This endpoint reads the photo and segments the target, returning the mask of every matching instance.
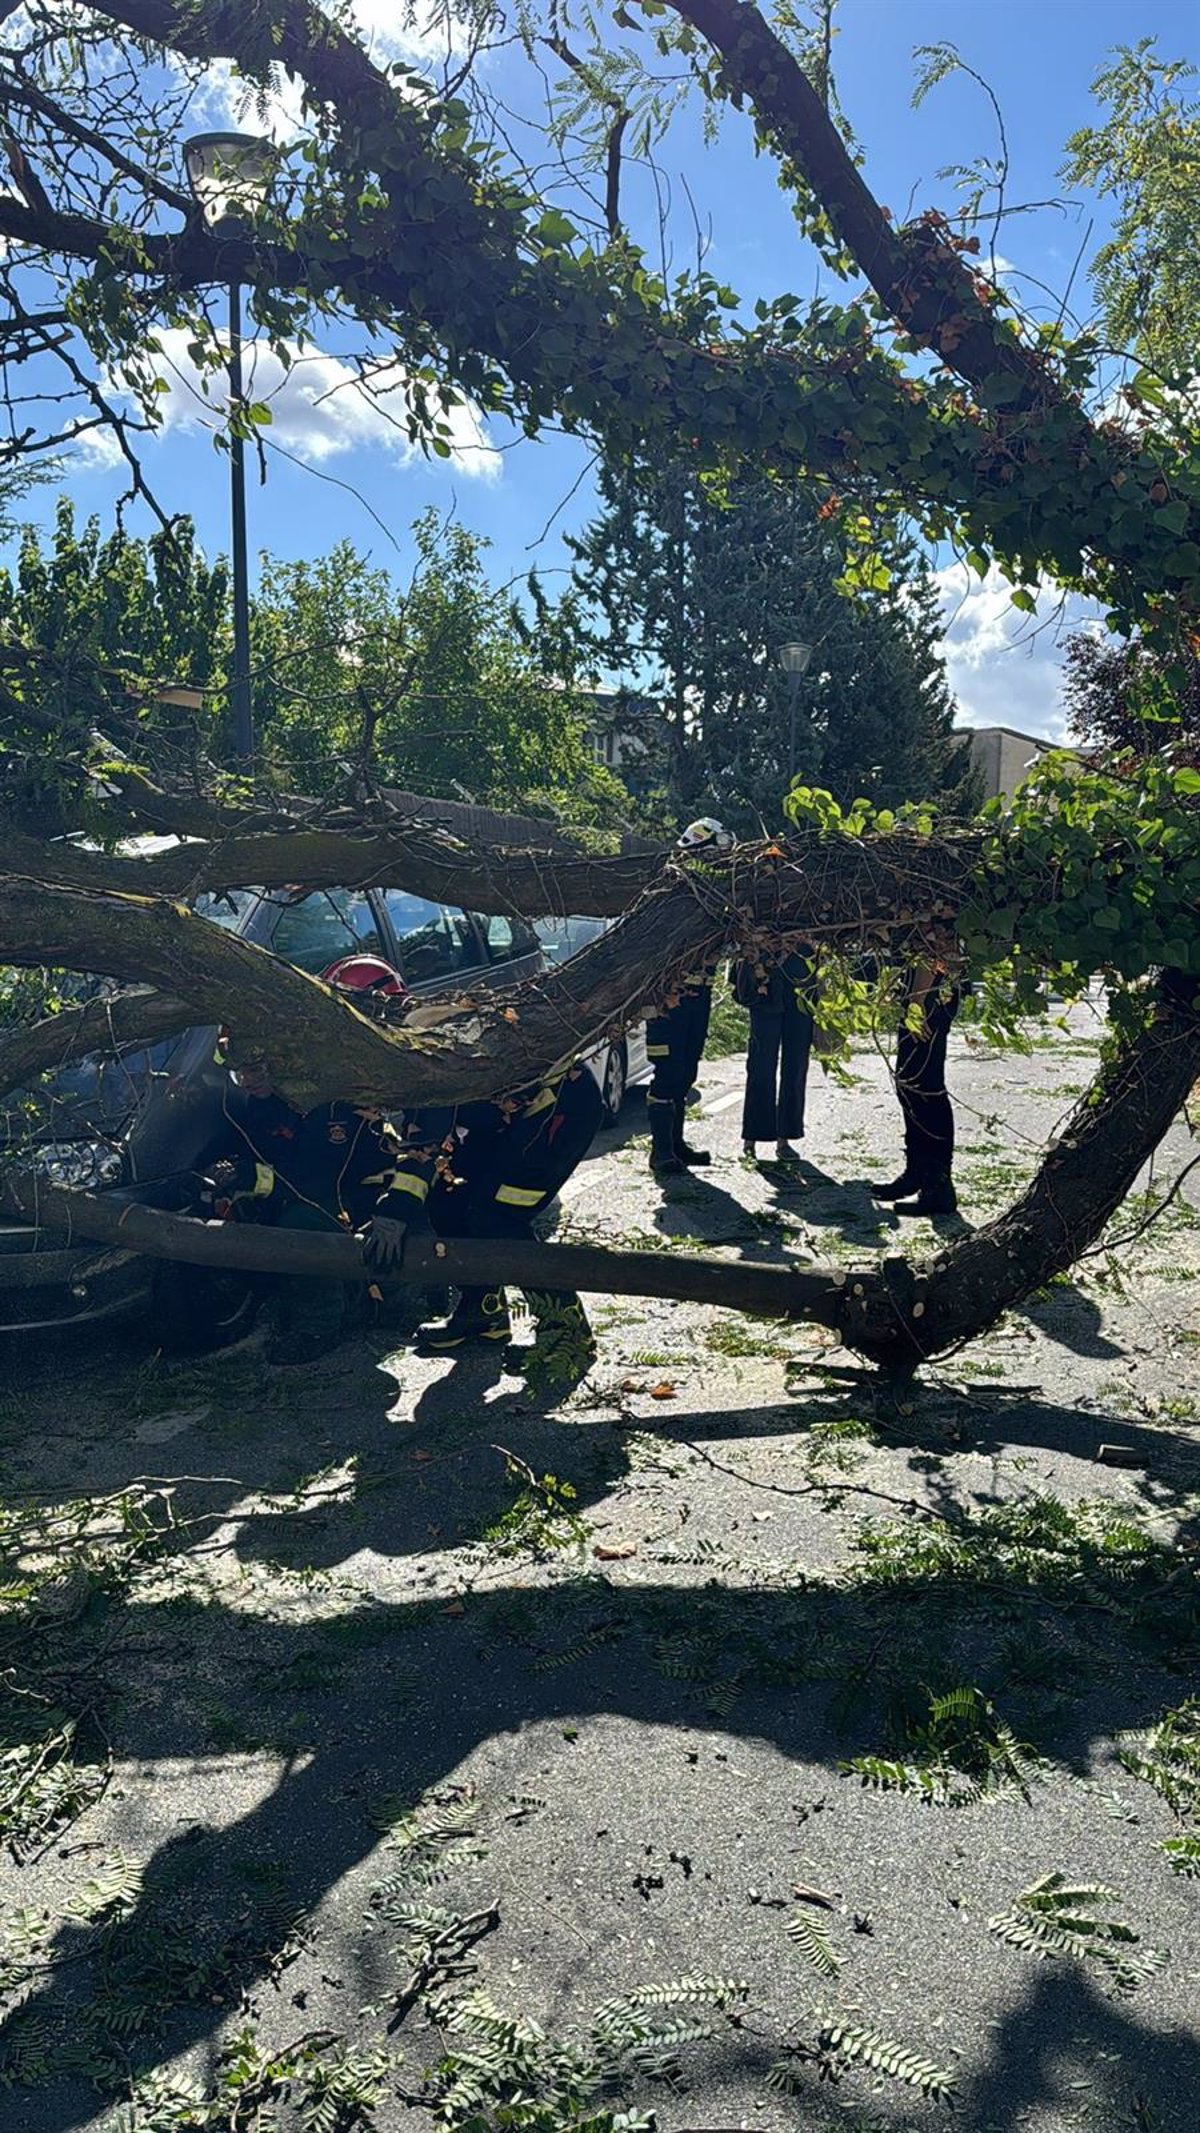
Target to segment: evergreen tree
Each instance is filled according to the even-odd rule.
[[[685,465],[663,470],[606,468],[601,478],[602,513],[573,545],[576,587],[590,614],[592,650],[601,667],[656,701],[662,713],[641,729],[672,813],[683,816],[713,809],[742,832],[776,820],[790,773],[847,801],[862,795],[882,805],[930,797],[948,806],[970,806],[966,745],[953,737],[954,707],[941,662],[936,595],[928,568],[902,539],[892,541],[888,587],[864,596],[839,589],[846,559],[839,539],[806,493],[755,479],[736,481],[719,498]],[[812,661],[794,696],[779,663],[779,649],[791,641],[812,645]]]

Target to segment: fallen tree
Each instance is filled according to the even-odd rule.
[[[788,1319],[810,1319],[835,1331],[846,1345],[890,1370],[904,1374],[986,1330],[1012,1305],[1068,1268],[1102,1233],[1200,1076],[1200,1018],[1197,981],[1167,972],[1159,979],[1139,1030],[1114,1051],[1019,1198],[997,1220],[952,1242],[923,1264],[890,1257],[854,1268],[786,1267],[718,1258],[539,1243],[434,1242],[414,1233],[406,1242],[401,1279],[414,1283],[507,1281],[517,1285],[664,1297]],[[8,1205],[35,1224],[163,1258],[264,1272],[294,1272],[350,1281],[375,1279],[354,1239],[204,1222],[18,1180],[8,1183]]]
[[[35,8],[0,63],[17,183],[0,203],[1,277],[16,322],[0,339],[11,363],[62,361],[86,414],[51,440],[39,433],[40,382],[12,456],[109,423],[145,497],[130,422],[95,380],[120,370],[147,425],[161,395],[155,321],[186,322],[213,371],[222,355],[204,309],[204,291],[234,277],[249,284],[269,339],[283,356],[315,319],[356,318],[414,378],[412,425],[436,444],[442,385],[536,428],[552,415],[631,454],[689,440],[698,466],[718,473],[739,460],[827,484],[829,513],[911,505],[933,537],[960,539],[980,572],[997,559],[1028,608],[1041,571],[1104,598],[1116,623],[1143,627],[1166,652],[1196,627],[1200,457],[1165,402],[1157,428],[1088,418],[1093,351],[1054,333],[1035,336],[937,213],[894,230],[783,40],[741,0],[672,0],[720,61],[705,89],[749,103],[816,242],[870,291],[841,309],[783,298],[731,334],[711,284],[670,293],[621,240],[599,251],[465,141],[460,107],[400,84],[310,0],[86,0],[78,15],[99,52],[156,53],[184,85],[193,65],[232,61],[265,90],[277,65],[301,81],[310,125],[309,158],[248,233],[211,230],[180,193],[165,160],[171,131],[117,96],[100,127],[75,105],[52,11]],[[23,651],[2,665],[8,759],[34,796],[4,829],[0,959],[97,972],[141,990],[16,1033],[0,1046],[0,1078],[12,1086],[102,1040],[120,1050],[195,1020],[220,1021],[301,1108],[334,1098],[399,1106],[498,1093],[548,1071],[668,996],[684,971],[727,950],[793,942],[902,961],[962,938],[976,970],[1005,966],[1019,1006],[1051,970],[1069,987],[1101,971],[1123,1011],[1112,1057],[1026,1192],[1006,1215],[917,1268],[891,1261],[842,1285],[805,1273],[804,1301],[862,1352],[899,1364],[945,1350],[1070,1263],[1101,1231],[1196,1078],[1199,864],[1194,773],[1056,785],[1006,822],[971,831],[831,815],[818,796],[792,795],[789,840],[744,848],[722,863],[476,847],[388,807],[363,776],[341,804],[163,778],[154,763],[96,760],[85,710],[36,695],[42,655]],[[425,1003],[384,1024],[191,911],[199,893],[294,884],[393,885],[487,912],[621,914],[613,928],[565,967],[510,994]],[[185,840],[148,856],[37,837],[39,779],[53,783],[106,842],[147,827]],[[665,1264],[618,1269],[610,1280],[677,1281]],[[47,269],[70,283],[70,304],[44,302]],[[904,369],[913,347],[933,352],[935,368]]]

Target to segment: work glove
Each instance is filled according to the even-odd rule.
[[[374,1216],[359,1233],[364,1261],[371,1266],[386,1270],[398,1267],[403,1259],[407,1224],[396,1217]]]
[[[246,1188],[245,1165],[236,1158],[224,1158],[211,1165],[210,1172],[199,1180],[201,1206],[212,1215],[223,1219],[230,1213],[235,1198]]]

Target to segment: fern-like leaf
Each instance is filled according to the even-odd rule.
[[[923,2055],[877,2032],[834,2019],[824,2022],[819,2042],[824,2051],[853,2064],[861,2064],[920,2090],[922,2094],[939,2101],[950,2101],[955,2092],[955,2075]]]
[[[836,1978],[843,1968],[844,1958],[838,1954],[821,1924],[805,1911],[799,1910],[787,1921],[787,1931],[813,1969],[820,1975],[828,1979]]]
[[[1071,1884],[1060,1872],[1045,1875],[1018,1896],[1012,1908],[989,1919],[988,1930],[1009,1944],[1042,1959],[1058,1957],[1093,1964],[1105,1971],[1118,1991],[1130,1994],[1164,1967],[1167,1959],[1165,1952],[1140,1945],[1138,1934],[1122,1921],[1095,1915],[1093,1907],[1118,1902],[1115,1891],[1099,1883]]]
[[[1200,1878],[1200,1834],[1164,1839],[1160,1847],[1173,1871],[1189,1878]]]

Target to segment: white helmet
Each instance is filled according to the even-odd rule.
[[[735,841],[733,835],[716,818],[704,817],[692,822],[678,838],[677,848],[686,851],[698,850],[706,847],[719,852],[731,851]]]

